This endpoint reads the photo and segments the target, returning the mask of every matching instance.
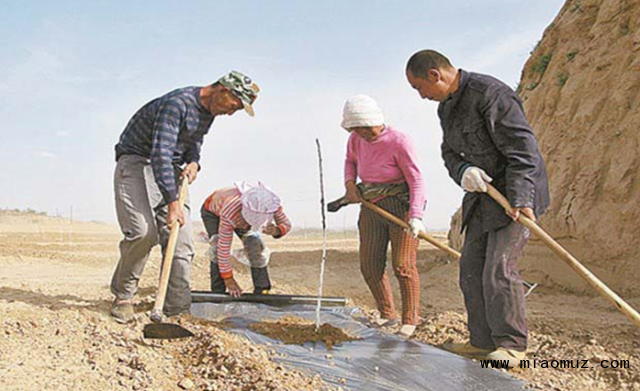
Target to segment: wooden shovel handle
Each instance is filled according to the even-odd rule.
[[[164,306],[170,273],[179,232],[180,226],[179,222],[175,221],[171,227],[170,233],[162,265],[158,287],[158,291],[154,305],[153,312],[157,313],[161,313]],[[185,175],[182,181],[178,200],[179,208],[182,210],[184,206],[188,192],[188,177]]]
[[[366,200],[362,200],[361,203],[366,207],[377,213],[388,220],[406,229],[410,229],[410,225],[401,219],[382,208]],[[439,249],[446,252],[451,255],[456,259],[460,259],[461,254],[455,250],[448,246],[442,243],[433,237],[429,235],[423,231],[420,231],[418,237],[426,241],[434,246]]]
[[[532,220],[520,213],[517,221],[531,231],[540,239],[555,253],[573,269],[576,273],[590,284],[595,289],[633,322],[636,326],[640,327],[640,314],[600,280],[590,271]],[[512,213],[513,210],[508,200],[496,189],[491,185],[487,183],[487,194],[502,206],[507,212]]]

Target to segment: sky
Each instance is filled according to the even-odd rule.
[[[28,208],[78,219],[116,223],[113,195],[114,146],[130,117],[145,103],[178,87],[208,85],[232,69],[249,74],[262,89],[252,119],[243,112],[216,119],[203,145],[200,175],[190,188],[194,221],[199,219],[199,206],[211,191],[244,180],[251,182],[262,181],[278,193],[293,224],[299,228],[321,227],[319,174],[315,138],[321,140],[327,202],[344,194],[343,169],[348,133],[339,126],[345,99],[362,92],[375,98],[383,110],[386,122],[414,139],[426,185],[427,205],[423,221],[429,230],[444,229],[461,202],[463,191],[449,178],[440,155],[441,132],[434,102],[421,100],[406,82],[404,71],[407,59],[416,51],[429,48],[443,52],[457,68],[494,75],[515,88],[525,61],[563,4],[562,0],[412,1],[196,1],[182,2],[157,0],[132,2],[104,1],[13,1],[0,4],[0,111],[0,165],[0,208]],[[351,206],[327,217],[328,228],[338,230],[355,228],[359,208]]]

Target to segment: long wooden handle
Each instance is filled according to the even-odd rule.
[[[158,291],[153,311],[160,314],[164,306],[170,273],[172,265],[174,254],[179,232],[180,226],[179,222],[177,221],[172,225],[166,250],[162,265],[159,282]],[[184,206],[188,192],[188,177],[185,175],[182,181],[178,202],[180,210],[182,210]]]
[[[362,200],[361,203],[366,207],[379,214],[388,220],[406,229],[410,229],[410,225],[401,219],[382,208],[366,200]],[[426,241],[434,246],[439,249],[446,252],[451,255],[457,259],[460,259],[461,254],[455,250],[448,246],[442,243],[433,237],[429,235],[423,231],[420,231],[418,237]]]
[[[532,220],[520,213],[517,221],[535,234],[539,238],[554,252],[564,261],[579,275],[584,279],[603,296],[611,302],[619,310],[631,320],[636,326],[640,327],[640,314],[600,280],[590,271]],[[487,193],[508,212],[512,214],[512,209],[507,199],[496,189],[487,183]]]

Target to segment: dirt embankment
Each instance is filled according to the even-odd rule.
[[[637,233],[640,228],[640,99],[640,0],[569,0],[549,26],[525,65],[517,91],[523,100],[527,116],[533,127],[548,168],[552,202],[549,210],[541,219],[540,225],[546,230],[609,286],[626,297],[640,296],[640,285],[636,283],[640,276],[640,248],[637,241]],[[523,275],[534,281],[574,292],[593,294],[590,287],[557,258],[539,241],[532,237],[520,263]],[[462,247],[459,232],[460,217],[458,212],[452,219],[450,241],[455,248]]]
[[[527,115],[535,130],[549,171],[552,202],[550,210],[542,219],[542,225],[555,237],[600,277],[615,289],[628,296],[640,294],[640,285],[636,283],[640,277],[640,247],[636,236],[640,226],[640,105],[640,0],[569,0],[547,30],[524,67],[518,91],[524,102]],[[585,289],[585,285],[537,244],[533,242],[527,251],[523,264],[525,272],[536,274],[538,279],[579,290]]]

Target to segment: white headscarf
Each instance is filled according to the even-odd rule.
[[[241,193],[242,210],[241,212],[243,217],[251,227],[251,231],[257,231],[264,225],[273,220],[273,214],[277,211],[281,204],[280,198],[272,191],[259,181],[256,187],[245,182],[235,184],[238,189]]]
[[[361,94],[348,98],[344,105],[343,112],[343,119],[341,125],[344,128],[349,131],[351,128],[358,127],[370,127],[384,125],[384,119],[382,111],[374,99],[366,95]]]

